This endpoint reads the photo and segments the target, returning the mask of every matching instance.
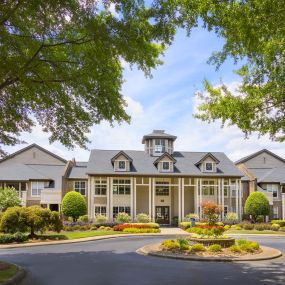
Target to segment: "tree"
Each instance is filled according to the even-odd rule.
[[[18,193],[14,188],[4,187],[5,188],[0,188],[0,212],[5,211],[7,208],[21,205],[21,200]]]
[[[203,202],[201,206],[202,208],[203,213],[209,224],[209,225],[213,225],[218,221],[218,217],[219,215],[222,211],[221,207],[217,204],[213,202],[209,201],[205,201],[207,202]]]
[[[74,191],[70,191],[63,197],[61,209],[63,214],[68,217],[72,217],[74,222],[76,222],[79,217],[85,215],[87,212],[87,207],[85,199],[80,193]]]
[[[30,207],[12,207],[7,209],[3,215],[1,219],[1,226],[0,224],[1,231],[8,233],[25,232],[30,232],[29,237],[34,238],[36,237],[36,232],[43,232],[47,229],[56,230],[54,231],[60,232],[63,226],[58,213],[57,212],[53,212],[48,209],[41,208],[40,206],[32,206]]]
[[[254,222],[255,222],[258,216],[264,216],[269,215],[270,211],[270,209],[269,202],[267,198],[263,193],[259,192],[254,192],[250,194],[246,200],[244,210],[245,210],[245,214],[250,215],[251,215]]]
[[[236,72],[241,77],[242,82],[236,92],[230,91],[225,84],[214,87],[206,80],[204,84],[206,93],[200,95],[203,101],[195,115],[199,119],[210,122],[217,120],[221,120],[223,126],[226,124],[235,125],[243,131],[247,136],[256,131],[260,135],[269,134],[270,138],[277,141],[285,141],[285,84],[284,76],[285,60],[285,16],[284,1],[275,0],[223,1],[211,1],[207,0],[198,5],[201,16],[207,28],[216,32],[218,36],[223,37],[225,41],[222,51],[214,53],[209,62],[214,64],[218,68],[230,57],[237,63],[241,62],[242,66]]]

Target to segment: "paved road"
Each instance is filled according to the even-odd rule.
[[[146,244],[159,242],[163,237],[127,237],[122,238],[65,245],[42,246],[29,248],[18,249],[0,250],[0,260],[17,263],[30,271],[33,277],[32,284],[41,285],[114,285],[150,285],[154,284],[173,285],[181,285],[228,284],[232,285],[279,284],[285,284],[285,257],[269,261],[237,263],[198,262],[166,259],[155,257],[142,256],[135,253],[136,249]],[[285,239],[277,237],[262,237],[254,238],[250,237],[264,245],[275,247],[285,252]]]

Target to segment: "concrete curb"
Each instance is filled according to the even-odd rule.
[[[226,236],[252,236],[259,237],[257,236],[265,237],[263,236],[268,237],[276,237],[285,238],[285,235],[275,234],[229,234]]]
[[[223,257],[205,257],[195,256],[175,255],[170,253],[164,252],[162,253],[160,249],[159,248],[160,244],[152,244],[143,247],[136,250],[137,253],[142,255],[146,255],[164,258],[175,259],[194,261],[200,261],[207,262],[211,261],[220,262],[236,262],[255,261],[268,260],[277,258],[282,256],[282,252],[276,249],[268,247],[261,246],[263,252],[259,254],[253,255],[246,255],[242,257],[227,258]]]
[[[189,234],[177,234],[157,233],[146,233],[144,234],[123,234],[113,235],[97,236],[93,237],[83,238],[68,240],[50,241],[46,242],[30,243],[16,244],[12,244],[0,245],[0,250],[5,249],[21,248],[25,248],[37,246],[56,245],[64,244],[68,244],[86,242],[100,240],[117,238],[134,237],[139,237],[154,236],[158,237],[181,236],[189,236]]]
[[[18,268],[18,272],[11,278],[3,283],[0,284],[4,285],[14,285],[18,284],[23,281],[26,277],[27,276],[27,272],[21,267],[15,264],[11,264],[14,265]]]

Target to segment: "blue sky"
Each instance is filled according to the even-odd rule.
[[[89,148],[112,149],[130,149],[143,150],[141,139],[143,135],[149,133],[154,129],[163,129],[167,132],[178,136],[175,146],[175,150],[194,151],[223,151],[233,160],[264,148],[268,148],[277,154],[285,157],[285,151],[284,144],[272,142],[266,137],[259,138],[253,134],[249,139],[245,139],[243,134],[235,127],[226,127],[222,129],[219,122],[209,124],[193,118],[193,113],[198,103],[196,93],[203,90],[202,81],[207,78],[214,85],[220,84],[221,80],[233,89],[238,85],[239,77],[232,72],[237,68],[230,59],[216,72],[215,67],[206,63],[213,51],[220,50],[223,44],[223,40],[217,37],[214,33],[210,33],[200,28],[196,28],[188,39],[183,31],[178,31],[174,44],[166,52],[163,58],[164,64],[152,72],[153,78],[146,78],[142,72],[135,69],[131,70],[125,64],[125,82],[123,86],[122,93],[128,104],[127,111],[132,117],[131,123],[112,126],[105,122],[93,127],[89,137],[91,141]],[[79,161],[87,160],[89,156],[89,151],[78,148],[70,151],[59,143],[49,144],[48,139],[49,135],[41,131],[41,126],[36,126],[31,134],[23,133],[21,138],[28,143],[36,143],[67,159],[74,157]],[[5,148],[10,154],[26,145],[19,145]]]

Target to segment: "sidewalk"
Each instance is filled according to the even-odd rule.
[[[191,234],[185,231],[180,228],[176,227],[163,227],[162,226],[160,235],[189,235]]]

